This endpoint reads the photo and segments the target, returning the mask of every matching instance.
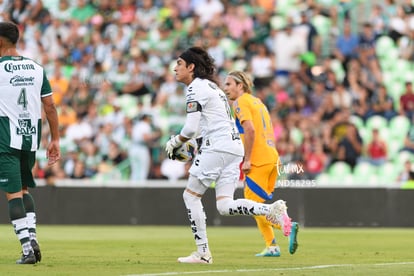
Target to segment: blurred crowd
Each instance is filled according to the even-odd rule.
[[[219,76],[223,79],[227,72],[237,69],[249,72],[254,82],[256,95],[263,100],[271,112],[277,147],[283,164],[302,164],[305,174],[285,176],[314,179],[336,162],[343,162],[354,168],[362,159],[378,167],[391,160],[389,143],[378,128],[365,129],[364,136],[360,131],[372,117],[382,117],[389,123],[396,117],[408,118],[410,127],[414,112],[413,75],[400,81],[404,83],[399,94],[391,93],[395,82],[389,82],[384,69],[387,63],[381,59],[377,42],[385,37],[389,39],[393,51],[394,64],[398,61],[405,62],[407,73],[413,73],[414,49],[414,1],[304,0],[126,0],[1,0],[0,5],[0,20],[11,20],[18,24],[23,32],[18,47],[21,54],[37,61],[44,66],[52,87],[59,114],[62,149],[61,166],[46,167],[44,149],[49,135],[46,123],[35,169],[36,177],[50,180],[66,178],[81,179],[85,178],[142,180],[151,179],[177,179],[185,177],[188,165],[166,158],[163,147],[166,140],[180,129],[185,117],[185,87],[175,81],[172,67],[179,53],[188,47],[198,45],[206,48],[216,61]],[[405,150],[414,152],[414,129],[412,129],[396,151]]]

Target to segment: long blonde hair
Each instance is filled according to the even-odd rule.
[[[253,83],[251,79],[245,72],[239,71],[233,71],[227,74],[235,80],[236,84],[237,84],[241,83],[243,86],[243,91],[247,93],[252,94],[253,90]]]

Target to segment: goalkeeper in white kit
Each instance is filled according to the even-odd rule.
[[[183,193],[183,197],[195,242],[198,250],[188,256],[178,258],[178,262],[185,263],[198,263],[211,264],[213,260],[208,243],[206,228],[206,219],[201,200],[204,194],[211,184],[215,181],[216,206],[219,213],[226,216],[237,215],[253,216],[258,215],[265,215],[270,222],[281,225],[282,228],[290,229],[291,220],[287,213],[287,208],[284,201],[279,200],[271,204],[258,203],[247,199],[233,199],[234,193],[240,174],[240,167],[244,154],[244,148],[234,121],[225,93],[219,88],[215,79],[216,69],[212,57],[203,49],[199,47],[193,47],[184,51],[177,60],[174,68],[176,80],[187,86],[186,97],[186,121],[179,134],[172,137],[166,144],[166,151],[169,158],[173,158],[174,149],[178,148],[185,142],[192,138],[197,134],[202,137],[202,143],[189,171],[188,183]]]

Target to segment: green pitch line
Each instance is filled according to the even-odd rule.
[[[187,255],[195,250],[190,228],[181,226],[60,226],[40,225],[37,230],[43,257],[42,262],[35,265],[22,266],[13,264],[20,255],[21,248],[11,225],[0,225],[0,275],[85,275],[89,276],[100,275],[228,275],[319,275],[414,275],[414,228],[401,229],[379,228],[311,228],[301,227],[298,240],[300,245],[295,255],[289,255],[287,239],[279,232],[275,232],[283,255],[278,258],[263,258],[253,256],[264,247],[260,235],[256,227],[212,227],[208,229],[211,249],[214,259],[214,265],[194,265],[177,263],[177,257]]]

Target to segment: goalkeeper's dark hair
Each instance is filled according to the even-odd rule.
[[[19,31],[18,27],[15,23],[11,22],[7,21],[9,22],[0,22],[0,37],[2,37],[8,40],[11,44],[16,45],[19,38]]]
[[[216,67],[214,61],[214,59],[210,56],[206,50],[200,47],[191,47],[184,51],[179,57],[183,59],[187,63],[187,67],[190,64],[194,64],[194,78],[207,79],[217,84],[218,84],[218,80],[216,76]]]

